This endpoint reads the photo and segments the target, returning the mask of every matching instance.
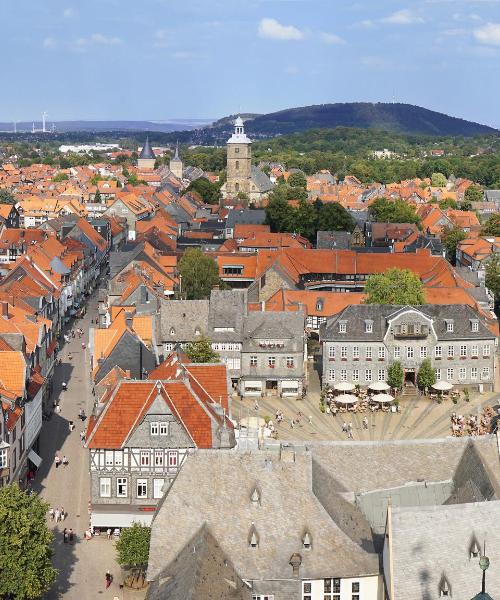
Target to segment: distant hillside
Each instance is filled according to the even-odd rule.
[[[367,129],[378,129],[408,134],[418,134],[442,136],[470,136],[497,133],[496,129],[484,125],[450,116],[413,105],[396,103],[337,103],[294,108],[257,116],[246,121],[246,132],[258,138],[300,132],[314,128],[349,127]],[[230,132],[226,121],[222,124],[216,123],[210,128],[205,128],[205,133],[217,136]]]

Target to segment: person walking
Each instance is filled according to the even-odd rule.
[[[348,431],[348,427],[346,422],[344,421],[342,425],[342,431],[343,433],[347,433]]]
[[[69,463],[68,458],[64,455],[62,459],[62,464],[66,467]]]
[[[113,580],[113,577],[109,570],[106,572],[105,579],[105,585],[106,589],[109,588]]]
[[[63,533],[63,542],[66,543],[68,542],[68,532],[67,528],[64,528]]]
[[[64,507],[61,507],[61,521],[64,521],[66,517],[66,513],[65,512]]]
[[[69,539],[69,543],[72,544],[73,544],[74,538],[74,533],[72,529],[73,528],[70,528],[68,533]]]
[[[348,439],[353,439],[353,427],[351,421],[348,426]]]
[[[58,523],[60,519],[61,514],[59,508],[56,507],[54,512],[55,522]]]
[[[51,507],[50,507],[48,512],[49,514],[50,520],[53,521],[54,521],[54,509]]]
[[[55,463],[56,469],[60,466],[61,462],[61,458],[59,457],[58,453],[56,453],[55,458]]]
[[[112,530],[113,529],[109,528],[107,530],[107,539],[110,540],[112,535]]]

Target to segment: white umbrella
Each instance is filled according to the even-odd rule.
[[[334,385],[334,389],[338,391],[350,391],[354,390],[355,386],[354,384],[347,382],[341,382],[339,383]]]
[[[432,386],[435,390],[442,391],[448,391],[452,389],[453,385],[450,383],[446,381],[440,380],[442,381],[438,381],[434,384]]]
[[[382,381],[378,381],[369,385],[370,390],[380,391],[384,391],[390,389],[390,387],[386,382]]]
[[[396,399],[389,394],[381,393],[373,396],[372,400],[381,403],[388,403],[392,402]]]
[[[355,395],[349,394],[343,394],[334,398],[334,401],[338,403],[347,404],[352,404],[357,403],[358,399]]]

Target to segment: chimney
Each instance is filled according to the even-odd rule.
[[[2,317],[5,319],[8,319],[9,315],[8,310],[8,302],[2,301],[1,304]]]
[[[298,553],[294,553],[291,557],[289,563],[292,567],[292,571],[293,575],[295,578],[299,578],[300,568],[302,561],[301,555]]]

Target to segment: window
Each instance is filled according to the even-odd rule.
[[[103,497],[111,497],[111,478],[107,477],[104,478],[104,477],[99,479],[100,485],[100,496]]]
[[[335,370],[331,369],[328,372],[328,380],[332,382],[336,381],[335,380]]]
[[[489,357],[491,353],[491,349],[490,345],[484,345],[483,348],[483,357]]]
[[[395,359],[399,360],[401,357],[401,347],[397,346],[395,346],[394,349],[394,359]]]
[[[441,358],[442,356],[442,346],[436,346],[434,350],[434,354],[435,358]]]
[[[472,332],[478,332],[479,328],[479,322],[477,321],[471,321],[471,328]]]
[[[490,379],[490,368],[488,367],[483,367],[481,377],[481,379],[486,380]]]
[[[340,579],[324,579],[323,586],[323,596],[324,600],[340,600]]]
[[[369,346],[365,348],[365,358],[369,360],[373,359],[372,358],[372,348]]]
[[[272,368],[274,368],[276,363],[276,357],[274,356],[269,356],[268,359],[268,366]]]
[[[353,369],[352,374],[352,381],[354,382],[358,382],[359,380],[359,370],[357,369]]]
[[[378,351],[378,358],[381,359],[385,359],[386,354],[385,347],[386,346],[379,346]]]
[[[329,346],[328,349],[328,356],[330,359],[334,359],[335,357],[335,347],[333,346]]]
[[[359,594],[360,592],[360,583],[358,582],[352,582],[351,589],[352,593],[351,600],[359,600],[360,596]]]
[[[479,354],[479,349],[477,345],[473,345],[472,347],[471,345],[471,357],[475,357],[477,358]]]
[[[343,359],[347,358],[347,347],[343,346],[341,348],[341,359]]]
[[[454,325],[453,321],[449,320],[447,321],[446,322],[446,331],[449,332],[453,332],[454,330]]]
[[[256,367],[257,365],[257,356],[253,355],[251,356],[250,357],[250,366],[252,367]]]
[[[414,357],[414,350],[413,346],[407,346],[406,350],[407,359],[413,359]]]
[[[236,146],[234,149],[234,150],[235,153],[239,153],[239,149],[240,151],[239,147]]]
[[[373,331],[373,321],[365,321],[365,332],[368,333],[372,333]]]
[[[472,367],[471,370],[471,380],[477,380],[478,376],[478,368],[476,367]]]
[[[365,372],[365,381],[368,383],[372,382],[372,370],[370,369],[366,369]]]
[[[121,451],[114,451],[114,462],[115,466],[122,466],[123,462],[123,452]]]
[[[147,449],[146,451],[141,451],[140,454],[140,464],[142,467],[149,466],[150,462],[150,453]]]
[[[462,368],[464,367],[460,368],[459,369],[459,380],[463,381],[464,380],[466,379],[466,368]]]
[[[7,466],[7,449],[5,448],[0,450],[0,469],[6,468]]]
[[[137,479],[137,485],[136,492],[137,498],[147,498],[148,493],[147,491],[148,483],[147,479]]]
[[[239,170],[239,162],[237,159],[235,162],[235,169],[238,170]]]
[[[461,345],[460,348],[460,357],[466,357],[467,355],[467,346],[465,345]]]
[[[270,594],[267,594],[263,595],[252,595],[252,600],[274,600],[274,596],[273,594],[269,595]],[[310,600],[311,596],[307,597],[308,596],[304,597],[304,600],[307,600],[308,597]]]
[[[347,370],[345,369],[341,369],[340,374],[340,381],[343,382],[347,381]]]
[[[168,436],[169,434],[169,422],[165,421],[166,422],[160,422],[159,427],[159,434],[162,436]]]
[[[379,369],[378,372],[378,381],[385,381],[387,377],[386,376],[386,370],[384,369]]]
[[[105,453],[105,465],[108,466],[113,466],[114,464],[114,460],[113,451],[111,450],[106,450]]]
[[[286,357],[286,364],[287,368],[293,368],[294,366],[294,358],[293,356],[290,356]]]
[[[436,377],[436,381],[440,381],[441,379],[441,369],[435,369]]]
[[[150,425],[150,435],[155,436],[159,434],[159,426],[158,422],[151,422]]]
[[[117,478],[117,497],[127,497],[128,493],[128,482],[127,478],[122,477],[118,477],[120,478]]]
[[[303,582],[302,596],[302,600],[312,600],[312,583],[310,582]],[[254,599],[255,600],[256,596]]]
[[[153,482],[153,498],[158,499],[162,497],[163,495],[162,491],[165,481],[164,477],[159,479],[154,479]]]
[[[420,358],[422,358],[422,359],[427,357],[427,347],[425,346],[421,346],[420,349]]]
[[[448,368],[447,371],[447,379],[450,383],[454,378],[454,369],[452,368]]]
[[[359,347],[355,346],[352,349],[353,355],[353,359],[359,359],[360,351],[359,352]]]
[[[342,333],[346,333],[346,322],[340,322],[339,325],[339,332]]]
[[[159,467],[163,466],[164,460],[164,449],[154,450],[154,465],[155,467]]]
[[[168,467],[177,467],[178,465],[178,452],[176,451],[169,451],[168,454]]]

